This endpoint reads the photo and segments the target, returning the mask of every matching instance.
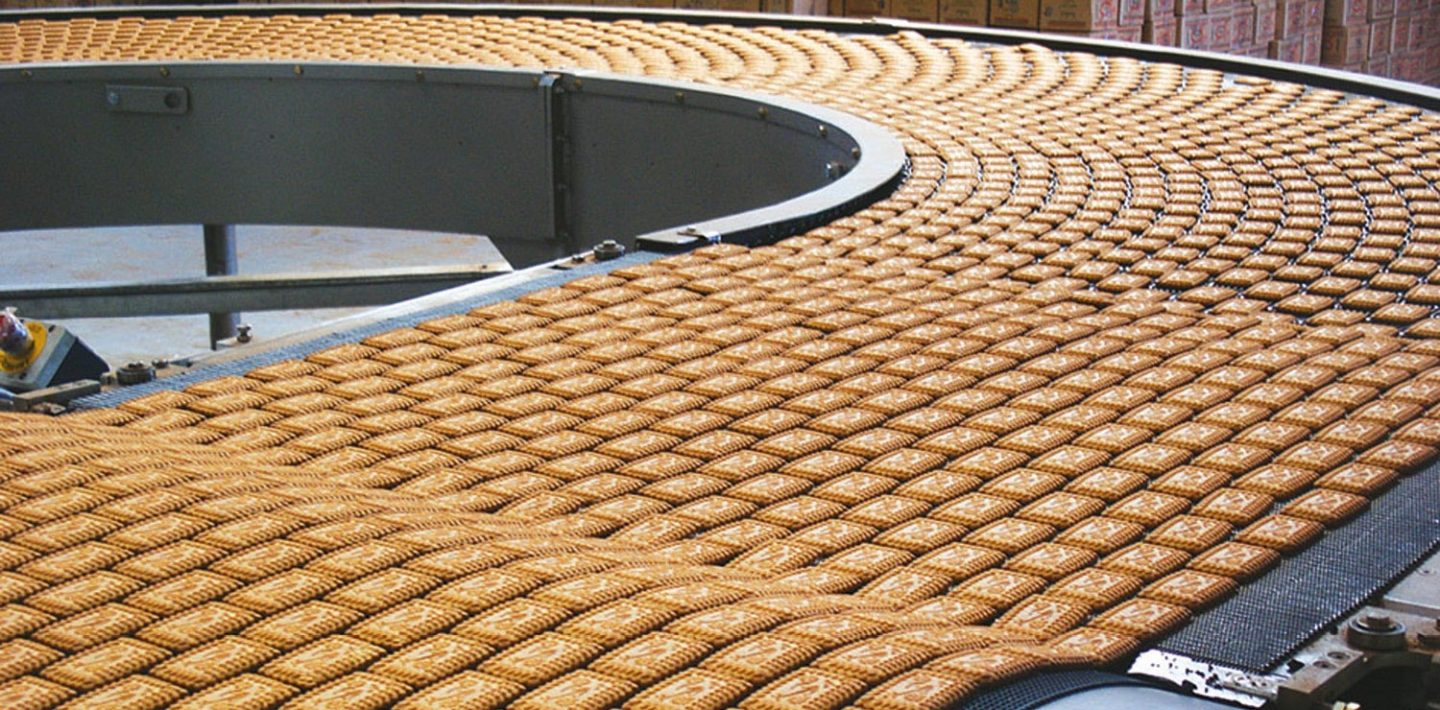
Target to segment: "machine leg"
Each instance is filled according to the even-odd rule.
[[[206,276],[232,275],[237,272],[235,229],[234,225],[203,224]],[[217,342],[236,336],[239,313],[221,312],[211,312],[209,316],[209,329],[211,348],[215,349]]]

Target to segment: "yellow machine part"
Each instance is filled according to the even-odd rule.
[[[44,325],[37,321],[26,321],[25,325],[31,336],[31,347],[27,352],[20,354],[0,353],[0,371],[7,373],[21,373],[30,367],[44,350],[48,335],[48,331]]]

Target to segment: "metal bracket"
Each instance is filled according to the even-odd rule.
[[[1394,669],[1406,669],[1418,675],[1430,699],[1440,693],[1440,622],[1435,618],[1366,606],[1301,650],[1287,663],[1270,673],[1253,673],[1165,651],[1151,650],[1139,654],[1128,673],[1155,678],[1184,688],[1197,696],[1220,699],[1248,707],[1264,707],[1276,710],[1313,710],[1317,708],[1344,707],[1345,693],[1373,672]]]
[[[545,123],[549,134],[550,174],[553,223],[552,232],[554,240],[562,244],[567,252],[577,249],[577,241],[571,231],[571,206],[570,191],[572,179],[570,152],[571,151],[566,102],[566,80],[570,76],[557,72],[548,72],[537,79],[537,86],[545,95]]]
[[[1405,667],[1423,675],[1431,695],[1440,690],[1440,648],[1425,645],[1421,637],[1427,630],[1435,630],[1436,619],[1366,606],[1344,621],[1335,633],[1326,633],[1301,650],[1286,666],[1293,669],[1293,675],[1277,689],[1275,704],[1276,710],[1306,710],[1321,705],[1328,705],[1342,699],[1342,694],[1372,672]],[[1395,644],[1376,644],[1367,634],[1354,632],[1388,624],[1395,633]],[[1393,646],[1393,650],[1372,650],[1377,647]]]
[[[99,381],[86,379],[64,384],[15,394],[12,398],[0,399],[0,411],[57,413],[64,410],[64,405],[75,399],[97,393],[102,389]]]
[[[189,111],[189,97],[187,88],[167,86],[107,85],[105,89],[105,103],[107,110],[117,113],[131,113],[173,115],[183,115]]]
[[[681,229],[674,232],[659,232],[643,235],[636,238],[636,247],[640,249],[665,253],[671,253],[687,251],[708,244],[716,244],[721,242],[723,236],[717,231],[704,231],[692,226]]]
[[[1218,699],[1247,707],[1258,708],[1275,698],[1278,687],[1286,680],[1283,676],[1252,673],[1160,650],[1149,650],[1138,655],[1128,673],[1153,678],[1181,687],[1198,696]]]

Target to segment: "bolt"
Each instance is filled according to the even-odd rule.
[[[597,260],[602,261],[612,260],[620,257],[624,255],[626,251],[625,247],[614,240],[606,240],[594,247],[593,252]]]
[[[861,157],[861,149],[857,146],[852,148],[850,152],[853,159],[858,159]]]
[[[1386,632],[1395,629],[1396,624],[1393,618],[1385,614],[1367,613],[1358,619],[1357,625],[1367,631],[1382,632]]]
[[[25,79],[29,79],[33,77],[33,73],[29,70],[22,70],[20,73],[21,77]]]
[[[115,381],[121,385],[132,385],[152,381],[155,377],[155,370],[141,362],[131,362],[120,368],[115,373]]]
[[[304,71],[303,67],[299,65],[295,65],[293,69],[293,73],[297,76],[303,75]]]
[[[252,326],[249,324],[239,324],[237,328],[236,342],[241,343],[249,343],[252,339]]]
[[[764,107],[757,108],[757,113],[760,119],[764,119],[768,118],[769,114],[768,108]]]
[[[422,82],[426,81],[426,76],[424,70],[417,70],[415,73],[415,77],[417,81]]]
[[[824,125],[818,125],[818,134],[822,137],[828,136],[828,127]]]
[[[118,106],[121,104],[122,98],[118,92],[112,91],[107,93],[107,102],[112,106]]]
[[[685,93],[677,91],[674,95],[675,101],[679,103],[683,103],[686,99]]]
[[[162,77],[169,77],[171,73],[169,67],[163,67],[158,71]]]

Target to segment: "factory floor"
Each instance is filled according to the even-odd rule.
[[[0,232],[0,253],[7,254],[0,266],[0,307],[4,307],[4,290],[9,286],[152,280],[202,276],[205,270],[200,226],[196,225]],[[249,274],[495,262],[501,256],[487,238],[481,236],[420,233],[390,230],[321,227],[243,226],[237,227],[237,253],[240,272]],[[115,367],[128,362],[183,357],[209,350],[208,319],[205,315],[61,320],[65,325]],[[252,325],[253,338],[261,340],[315,326],[365,309],[357,308],[242,313],[241,322]]]

